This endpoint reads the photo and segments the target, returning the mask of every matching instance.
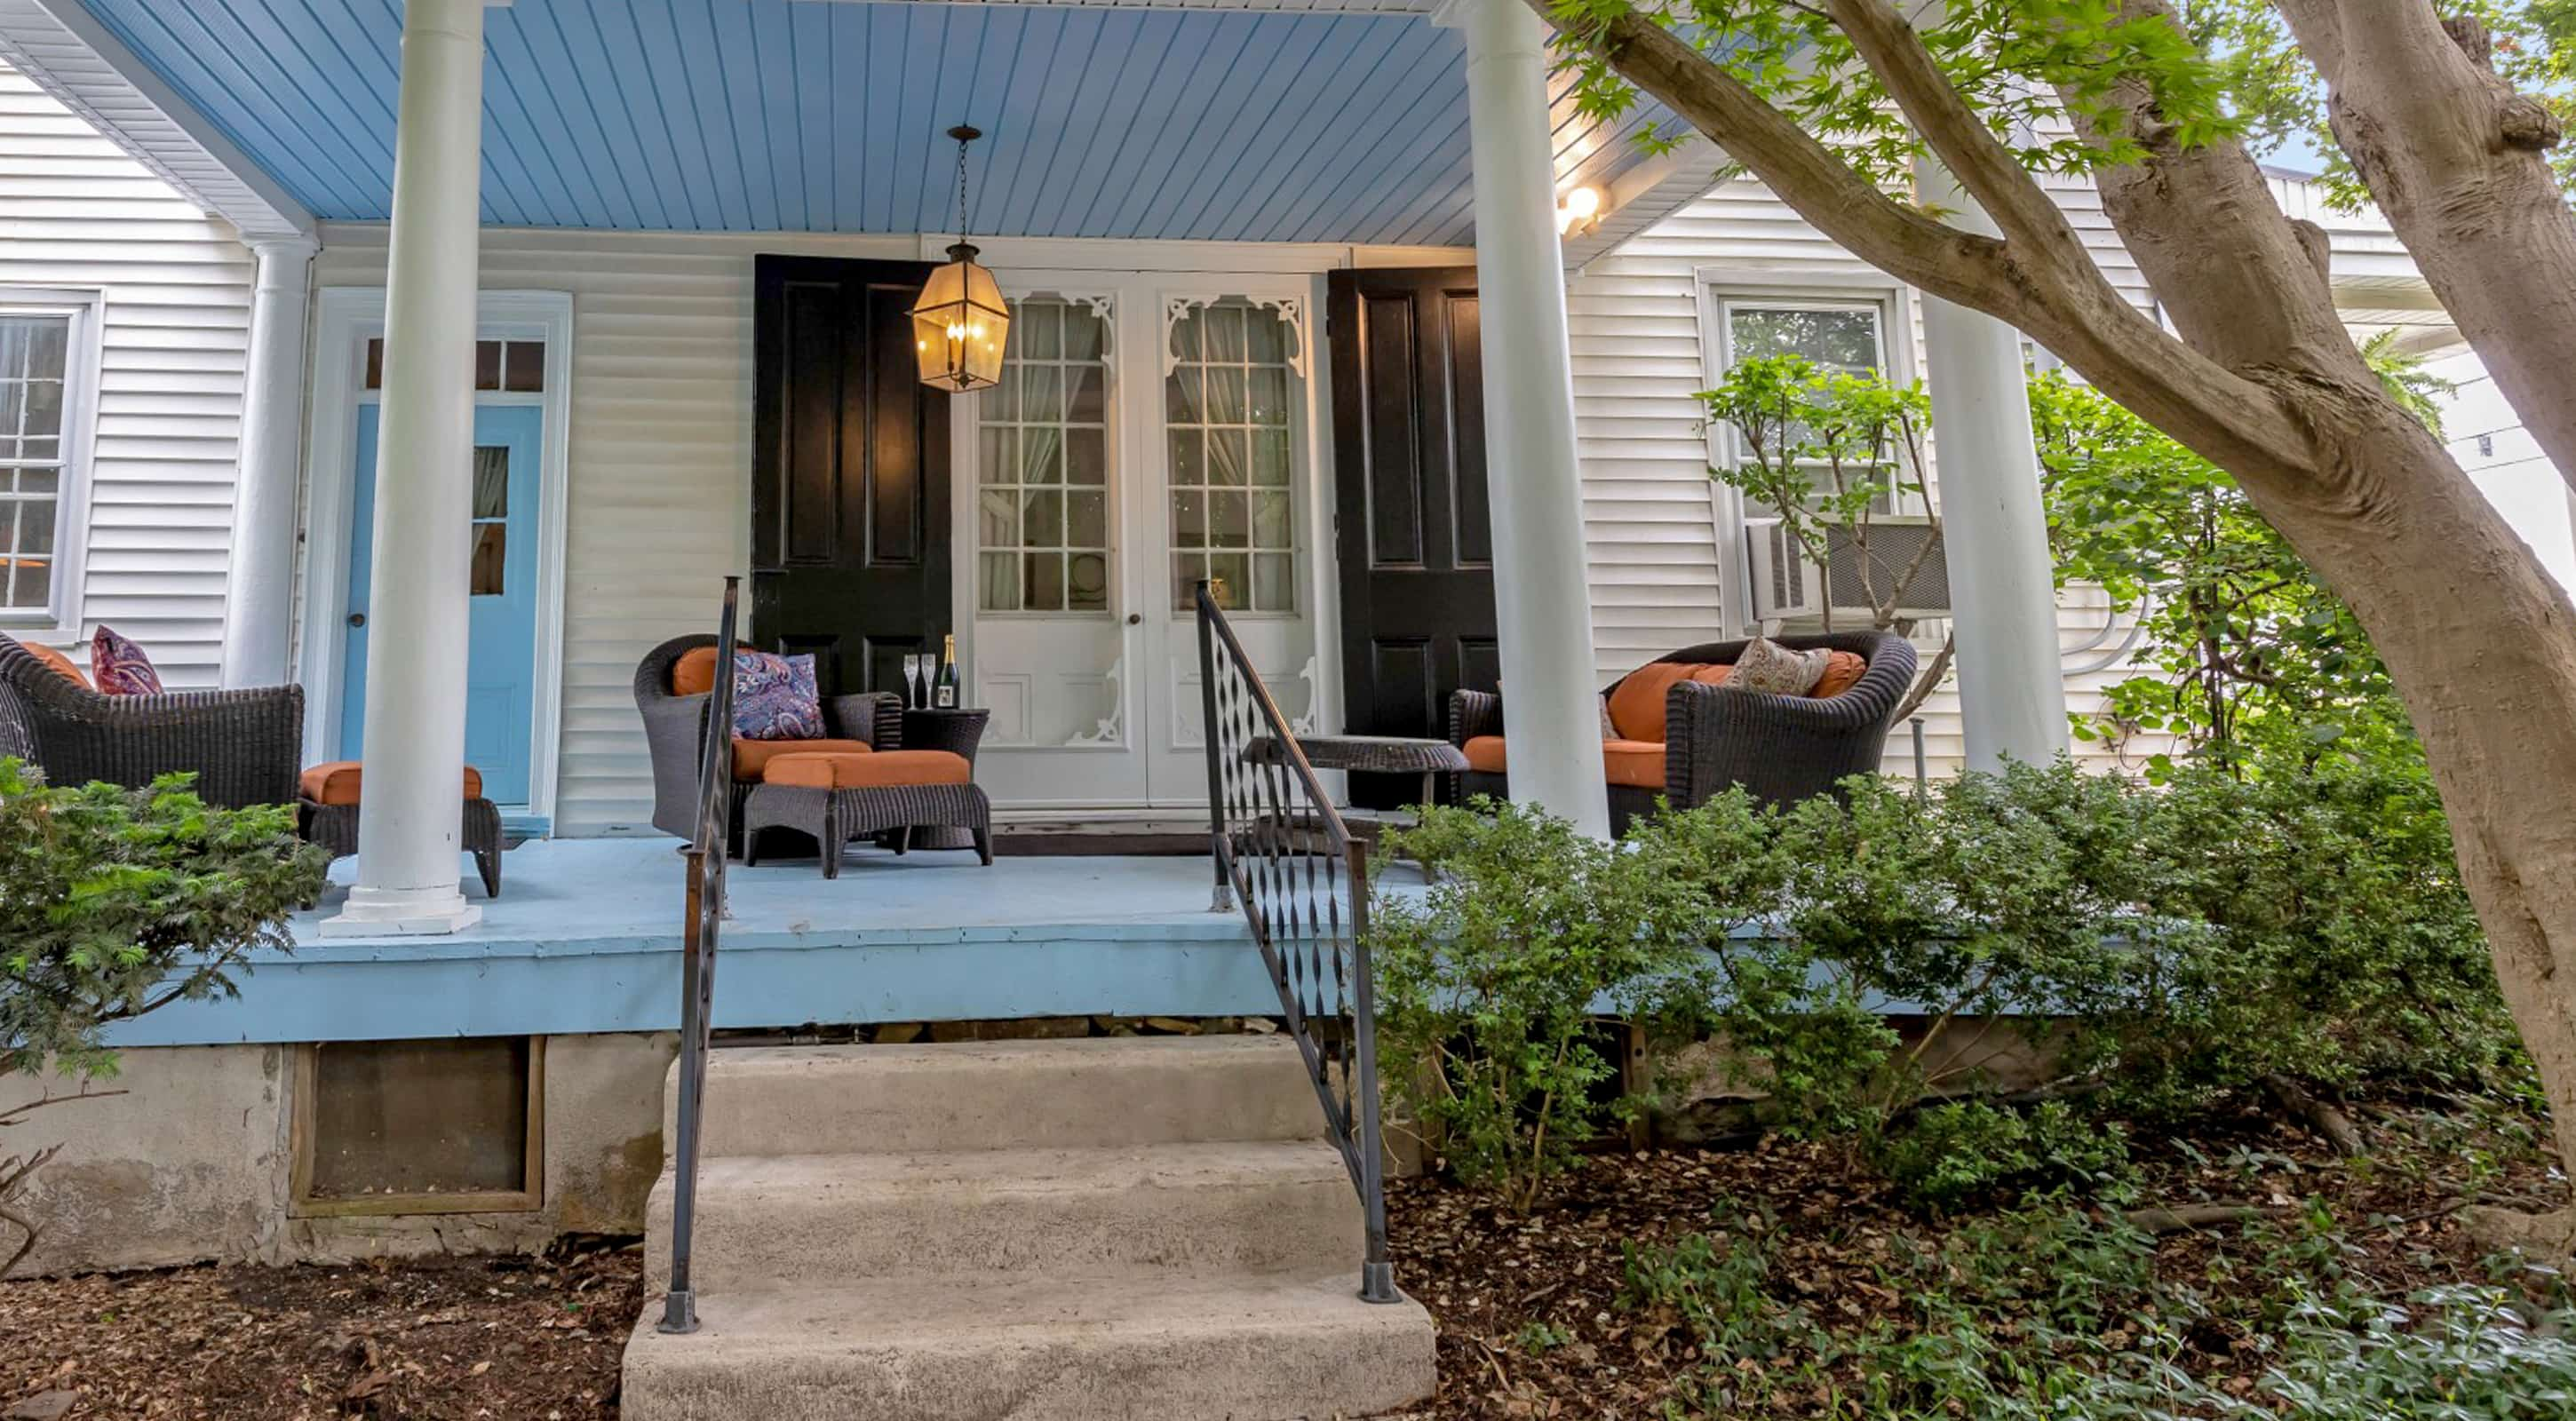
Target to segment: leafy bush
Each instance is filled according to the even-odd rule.
[[[233,975],[256,947],[291,948],[286,916],[321,893],[328,856],[296,839],[291,806],[213,809],[188,790],[188,776],[169,776],[140,791],[96,782],[83,787],[48,787],[27,765],[0,759],[0,1073],[38,1071],[50,1059],[66,1072],[93,1075],[113,1068],[99,1035],[106,1026],[176,1001],[234,994]]]
[[[2411,1310],[2352,1296],[2310,1297],[2293,1316],[2281,1355],[2261,1383],[2271,1405],[2241,1405],[2230,1414],[2323,1421],[2555,1421],[2576,1414],[2576,1312],[2560,1308],[2528,1321],[2519,1302],[2499,1287],[2450,1287],[2419,1293]]]
[[[1876,1135],[1869,1148],[1870,1162],[1913,1203],[1937,1210],[1950,1209],[2003,1188],[2072,1182],[2105,1183],[2125,1173],[2128,1162],[2126,1132],[2116,1124],[2104,1125],[2082,1116],[2064,1101],[2048,1101],[2024,1112],[1981,1100],[1943,1101],[1912,1112]]]
[[[1664,878],[1650,861],[1588,838],[1539,810],[1480,799],[1473,810],[1431,809],[1417,828],[1390,833],[1382,864],[1409,855],[1433,877],[1424,896],[1380,892],[1372,903],[1378,1022],[1387,1080],[1417,1120],[1439,1130],[1446,1154],[1462,1178],[1493,1186],[1515,1210],[1533,1207],[1550,1181],[1571,1165],[1577,1145],[1641,1104],[1633,1093],[1601,1098],[1619,1068],[1598,1045],[1601,1017],[1620,1017],[1666,1045],[1693,1038],[1705,1024],[1714,984],[1700,943],[1752,919],[1769,900],[1749,886],[1735,902],[1708,890],[1722,870],[1683,883]],[[1762,831],[1741,799],[1701,817],[1698,841],[1722,864],[1731,844],[1759,857]]]

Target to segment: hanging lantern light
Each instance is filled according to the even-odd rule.
[[[915,329],[920,377],[924,383],[948,392],[963,393],[996,385],[1003,361],[1010,315],[993,274],[974,260],[979,250],[967,240],[967,146],[983,135],[974,127],[961,124],[948,132],[958,143],[958,180],[960,200],[959,242],[947,249],[951,261],[933,271],[910,313]]]

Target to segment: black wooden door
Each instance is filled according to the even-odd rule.
[[[1339,271],[1330,277],[1328,314],[1333,372],[1337,531],[1346,724],[1352,733],[1442,738],[1448,697],[1456,688],[1495,690],[1499,666],[1484,439],[1478,305],[1473,269]],[[1352,795],[1359,804],[1386,807],[1419,797],[1419,779],[1354,775]]]
[[[950,446],[947,396],[918,381],[908,312],[933,266],[923,263],[761,255],[755,271],[755,429],[750,637],[756,644],[789,653],[815,652],[825,694],[897,688],[904,654],[937,651],[951,627]]]

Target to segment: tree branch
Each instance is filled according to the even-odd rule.
[[[2104,295],[2118,297],[2056,203],[1969,104],[1941,68],[1907,18],[1887,0],[1828,0],[1831,16],[1900,107],[1920,137],[2017,250],[2047,266],[2059,279],[2072,283],[2098,283]]]

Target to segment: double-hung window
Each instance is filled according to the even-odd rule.
[[[1800,356],[1822,370],[1851,374],[1874,373],[1902,382],[1891,353],[1892,294],[1813,295],[1719,290],[1712,293],[1711,307],[1717,319],[1718,375],[1744,361],[1783,356]],[[1734,430],[1720,434],[1728,457],[1739,458]],[[1747,507],[1748,516],[1758,519],[1774,516],[1769,508]],[[1893,494],[1879,505],[1881,511],[1893,511]]]
[[[78,534],[66,512],[77,506],[77,412],[84,407],[83,373],[77,355],[91,311],[89,305],[12,299],[0,292],[0,622],[27,624],[60,622],[69,591],[65,547]]]

